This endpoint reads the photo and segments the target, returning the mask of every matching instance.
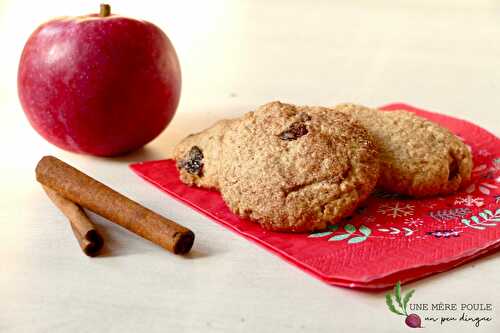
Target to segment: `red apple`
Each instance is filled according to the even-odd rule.
[[[181,86],[181,73],[176,53],[170,41],[163,31],[149,22],[110,14],[108,5],[101,5],[101,13],[84,16],[56,18],[37,28],[26,43],[21,57],[18,74],[18,93],[23,108],[32,126],[48,141],[66,150],[101,156],[118,155],[141,147],[159,135],[172,119],[178,104]]]

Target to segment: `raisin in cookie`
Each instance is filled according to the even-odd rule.
[[[231,124],[223,137],[222,153],[219,168],[219,185],[223,198],[233,212],[239,216],[257,221],[266,229],[278,231],[303,232],[322,229],[348,215],[370,194],[377,181],[379,173],[379,166],[376,147],[366,130],[349,117],[333,110],[319,107],[299,107],[278,102],[272,102],[244,115],[242,119]]]
[[[372,136],[380,151],[381,173],[378,186],[387,191],[418,197],[452,193],[469,180],[471,175],[472,163],[471,153],[463,142],[445,128],[406,111],[391,111],[387,112],[352,104],[342,104],[335,107],[336,110],[350,115],[362,124]]]
[[[194,185],[207,188],[218,188],[218,162],[220,158],[220,154],[222,139],[225,130],[232,120],[221,120],[208,129],[198,133],[189,135],[178,144],[174,150],[174,158],[177,162],[177,167],[179,171],[181,181],[189,185]]]

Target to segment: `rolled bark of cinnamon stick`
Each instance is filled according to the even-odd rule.
[[[63,197],[53,190],[46,186],[42,186],[50,199],[68,219],[74,234],[77,239],[82,250],[85,254],[92,257],[96,255],[103,246],[103,240],[94,225],[90,220],[90,219],[80,206],[69,200]]]
[[[60,160],[52,156],[45,156],[39,162],[36,168],[36,177],[39,182],[55,191],[67,199],[104,217],[176,254],[186,254],[191,248],[194,241],[194,232],[172,221],[167,219],[135,202]]]

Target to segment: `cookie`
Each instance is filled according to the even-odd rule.
[[[253,220],[270,230],[292,232],[303,232],[323,229],[348,215],[370,194],[378,179],[379,169],[376,147],[367,131],[349,117],[339,112],[319,107],[299,107],[278,102],[272,102],[244,115],[242,119],[229,125],[222,140],[222,152],[219,167],[219,185],[223,198],[232,211],[239,216]]]
[[[181,181],[188,185],[216,189],[218,188],[218,164],[220,157],[222,139],[225,129],[233,120],[221,120],[209,128],[198,133],[189,135],[178,144],[174,150],[174,157],[180,176]]]
[[[456,191],[464,184],[470,180],[472,165],[471,153],[465,144],[451,132],[437,124],[417,116],[411,112],[403,111],[382,111],[352,104],[344,104],[335,106],[335,110],[348,114],[361,123],[373,137],[380,151],[381,173],[378,186],[387,191],[417,197],[448,194]]]

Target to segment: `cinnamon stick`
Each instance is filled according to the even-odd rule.
[[[36,177],[39,182],[55,191],[67,199],[104,217],[176,254],[183,254],[189,252],[194,242],[194,232],[170,220],[165,218],[135,202],[60,160],[52,156],[45,156],[39,162],[36,168]]]
[[[61,196],[56,192],[46,186],[42,186],[50,199],[68,219],[74,234],[77,239],[82,250],[87,256],[95,256],[103,246],[103,240],[95,227],[81,207],[69,200]]]

